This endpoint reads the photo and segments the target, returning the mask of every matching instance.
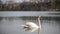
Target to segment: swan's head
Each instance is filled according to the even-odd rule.
[[[27,22],[27,24],[26,22],[24,26],[23,24],[23,28],[26,32],[27,31],[33,32],[39,28],[35,23],[31,22]]]

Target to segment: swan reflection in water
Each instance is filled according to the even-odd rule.
[[[22,25],[24,30],[26,31],[33,32],[39,28],[40,27],[33,22],[27,22],[23,25]]]

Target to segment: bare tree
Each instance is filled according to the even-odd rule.
[[[37,3],[41,0],[30,0],[30,2],[34,2]]]

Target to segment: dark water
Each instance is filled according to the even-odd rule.
[[[30,19],[24,18],[4,18],[0,20],[0,34],[37,34],[38,32],[38,30],[35,31],[31,33],[32,32],[28,32],[24,31],[20,25],[25,24],[27,22],[31,22],[29,21],[34,22],[37,24],[38,24],[37,19],[33,19],[29,18]],[[60,21],[56,20],[51,20],[45,19],[47,20],[43,19],[45,20],[41,20],[42,29],[41,30],[41,34],[60,34]]]

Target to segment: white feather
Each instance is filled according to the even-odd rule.
[[[39,28],[35,23],[31,22],[28,22],[24,25],[20,25],[23,26],[24,30],[26,31],[33,32]]]

